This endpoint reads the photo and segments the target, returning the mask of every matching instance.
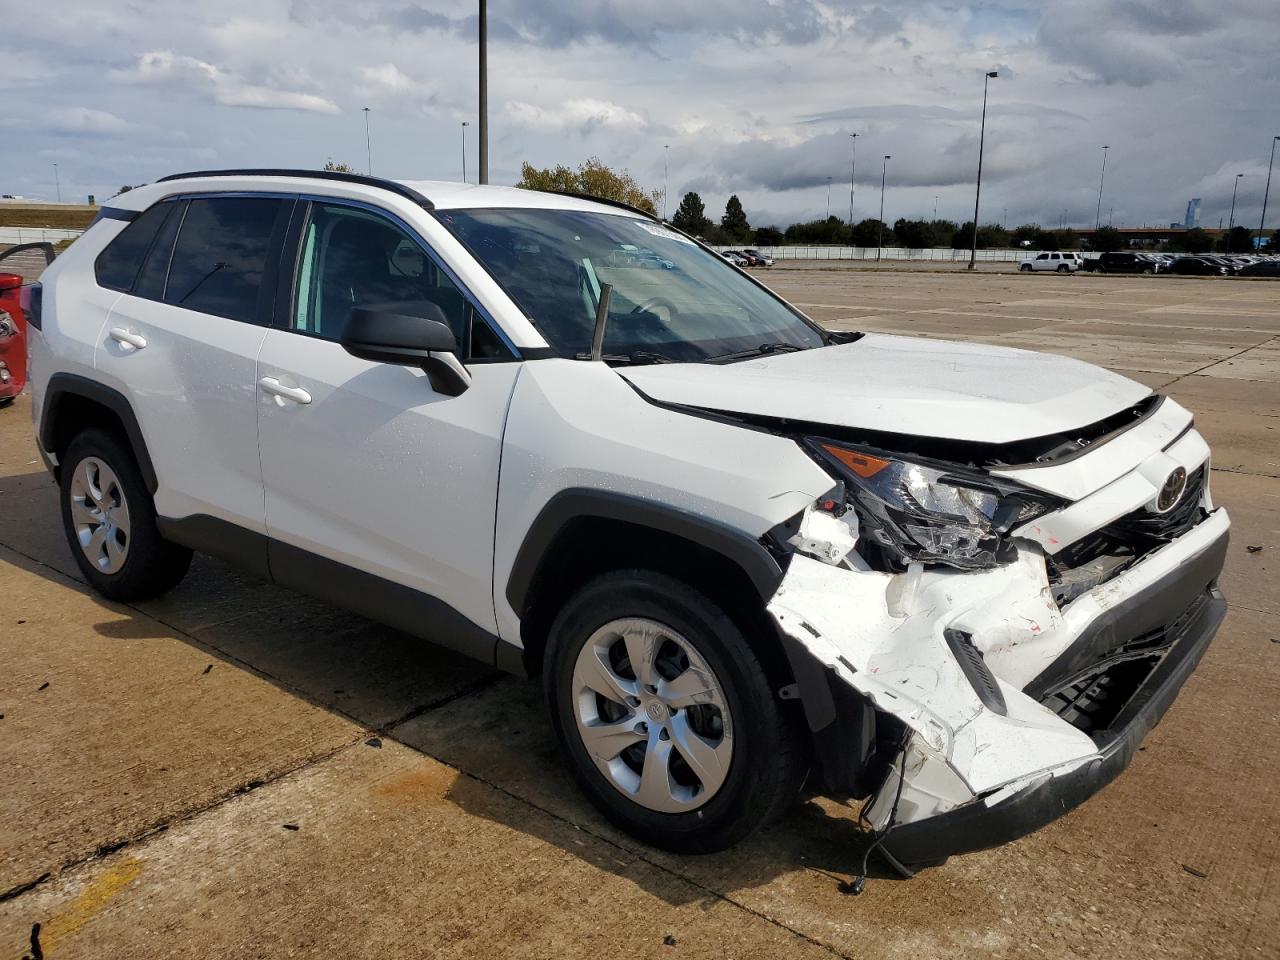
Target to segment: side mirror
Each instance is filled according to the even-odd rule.
[[[344,349],[354,356],[371,361],[419,367],[426,372],[434,390],[449,396],[458,396],[470,386],[471,376],[456,355],[457,343],[440,307],[428,300],[352,308],[340,342]]]

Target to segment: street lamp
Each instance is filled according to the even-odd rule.
[[[368,175],[372,175],[371,158],[371,143],[369,121],[370,108],[366,106],[362,108],[364,114],[366,126],[367,167]]]
[[[827,176],[827,184],[828,188],[827,193],[827,207],[826,220],[830,220],[830,203],[832,183],[833,179],[831,176]]]
[[[1274,161],[1276,142],[1280,141],[1280,136],[1274,136],[1271,147],[1271,152],[1263,203],[1258,235],[1258,249],[1261,249],[1265,225],[1265,219],[1266,211],[1269,195],[1269,190],[1271,179],[1272,166]]]
[[[884,202],[885,184],[887,168],[887,161],[891,159],[891,155],[884,155],[882,170],[882,179],[880,201],[880,210],[878,240],[877,261],[881,261],[883,243],[884,221]]]
[[[978,231],[981,179],[985,134],[985,118],[987,103],[987,95],[989,79],[998,77],[996,70],[985,73],[982,117],[980,131],[980,142],[979,159],[975,197],[975,210],[971,240],[971,256],[968,267],[970,271],[975,268],[977,236]]]
[[[1233,194],[1228,228],[1227,243],[1227,253],[1232,252],[1231,245],[1231,232],[1234,228],[1234,216],[1239,182],[1243,177],[1244,173],[1238,173],[1235,177],[1233,185]]]
[[[935,201],[933,211],[933,218],[936,222],[937,218],[937,210],[939,197],[935,194]]]
[[[669,145],[664,145],[664,179],[663,202],[663,214],[662,218],[665,223],[667,220],[667,203],[669,184]]]
[[[1103,155],[1101,168],[1100,181],[1095,222],[1095,230],[1100,229],[1101,223],[1100,213],[1103,190],[1103,186],[1105,179],[1105,171],[1107,156],[1109,149],[1109,145],[1102,145]]]
[[[57,201],[61,203],[60,181],[57,162],[52,162],[53,170],[55,178],[55,184]]]
[[[850,191],[849,218],[849,224],[851,228],[854,224],[855,188],[856,176],[856,139],[859,134],[855,133],[848,134],[851,140],[851,168]]]
[[[483,185],[489,183],[488,140],[488,93],[487,70],[487,0],[479,0],[478,21],[478,66],[479,70],[478,85],[479,110],[478,115],[478,183]]]
[[[467,183],[466,166],[466,129],[469,125],[469,121],[461,121],[462,135],[462,179],[463,183]]]

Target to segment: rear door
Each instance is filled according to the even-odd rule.
[[[265,515],[256,421],[256,360],[271,318],[279,251],[295,200],[285,196],[241,194],[192,196],[164,202],[165,218],[136,273],[126,278],[127,288],[111,310],[94,358],[101,380],[121,391],[131,401],[157,473],[156,512],[169,519],[207,516],[265,533]]]
[[[493,635],[496,629],[491,588],[499,457],[506,412],[520,364],[483,315],[477,303],[410,227],[381,210],[336,200],[316,200],[300,211],[296,278],[281,295],[275,328],[268,334],[259,361],[259,434],[273,577],[299,589],[324,592],[348,606],[405,629],[423,631],[428,626],[400,618],[421,609],[437,628],[432,638],[473,655],[490,656],[469,646],[467,626],[455,614]],[[338,342],[352,306],[422,302],[438,305],[450,324],[473,380],[459,397],[436,393],[422,369],[368,361],[349,355]],[[417,601],[424,593],[445,605],[424,609]],[[373,579],[352,576],[348,568],[370,574]],[[389,588],[411,588],[412,596]]]

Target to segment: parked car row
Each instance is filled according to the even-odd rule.
[[[742,268],[759,266],[773,267],[774,259],[753,249],[745,249],[743,250],[731,250],[723,251],[720,255],[725,259]]]
[[[1225,255],[1215,254],[1182,255],[1158,253],[1128,252],[1108,252],[1096,257],[1085,257],[1078,253],[1049,253],[1045,252],[1020,264],[1019,269],[1025,273],[1044,270],[1066,273],[1082,270],[1088,272],[1142,274],[1169,274],[1189,276],[1235,276],[1280,277],[1280,257],[1238,254]]]

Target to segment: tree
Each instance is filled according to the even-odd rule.
[[[1276,230],[1269,239],[1264,248],[1267,252],[1273,254],[1280,253],[1280,230]]]
[[[1234,226],[1227,234],[1223,235],[1219,242],[1219,249],[1226,253],[1244,253],[1252,251],[1253,234],[1248,228],[1240,226]]]
[[[923,249],[932,245],[932,232],[928,223],[923,220],[908,220],[900,217],[893,225],[893,232],[899,243],[904,247],[912,249]]]
[[[1089,242],[1090,248],[1095,251],[1106,252],[1118,250],[1123,244],[1123,240],[1119,231],[1112,227],[1106,226],[1095,230]]]
[[[782,244],[784,240],[784,234],[778,227],[774,226],[758,227],[755,232],[754,243],[758,246],[778,246]]]
[[[703,236],[711,225],[711,221],[707,218],[704,203],[697,192],[687,192],[682,199],[679,206],[672,219],[671,224],[677,228],[695,236]]]
[[[851,231],[851,244],[860,247],[868,247],[877,246],[881,235],[882,222],[874,218],[868,218],[857,224]],[[894,236],[892,230],[884,225],[883,234],[883,241],[885,245],[894,245]]]
[[[1211,251],[1213,244],[1210,235],[1204,230],[1197,227],[1172,236],[1168,244],[1170,251],[1185,253],[1201,253]]]
[[[734,194],[729,199],[726,205],[725,213],[721,220],[721,225],[733,242],[745,242],[751,237],[751,228],[738,196]]]
[[[336,162],[329,158],[322,169],[329,172],[350,173],[356,172],[351,166],[343,162]]]
[[[515,186],[526,189],[564,193],[576,193],[624,203],[656,216],[660,191],[645,191],[627,171],[615,172],[594,156],[573,170],[561,164],[553,168],[539,169],[526,162],[522,166],[521,179]]]

